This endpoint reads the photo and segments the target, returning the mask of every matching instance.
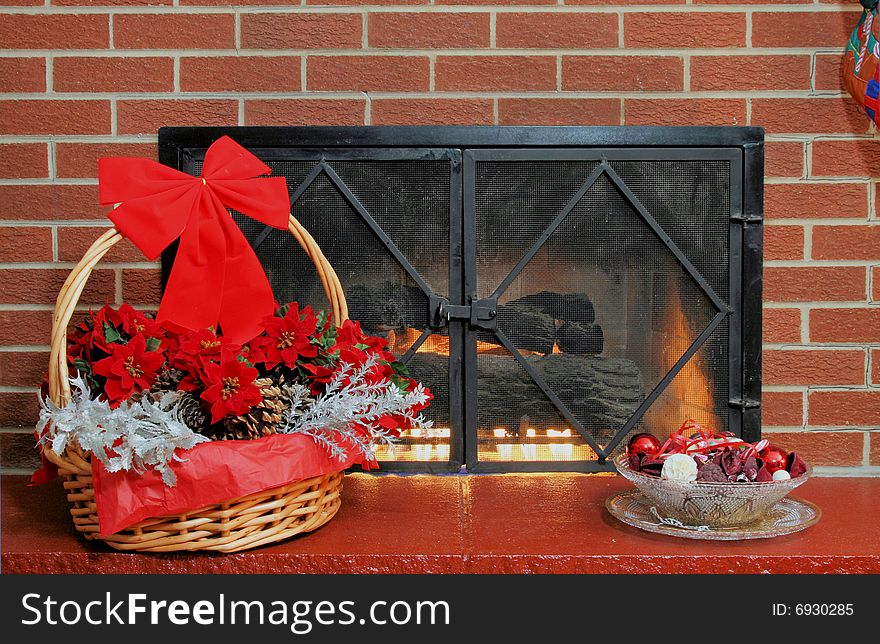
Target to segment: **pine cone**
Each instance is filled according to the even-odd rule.
[[[204,433],[208,423],[208,416],[199,398],[188,392],[180,392],[180,397],[178,403],[180,418],[189,428],[199,433]]]
[[[212,440],[253,439],[274,434],[278,425],[282,422],[285,408],[282,398],[283,394],[282,390],[270,377],[256,379],[253,383],[259,387],[263,398],[261,402],[253,407],[245,414],[234,417],[229,417],[213,425],[205,432]]]
[[[161,371],[152,387],[152,391],[175,391],[184,376],[183,372],[174,368],[168,368]]]
[[[286,412],[297,403],[295,415],[299,415],[314,402],[314,398],[311,396],[308,388],[297,382],[294,374],[282,372],[278,379],[277,385],[281,392],[280,399]]]

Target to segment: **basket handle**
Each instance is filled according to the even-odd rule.
[[[48,382],[50,398],[59,406],[68,403],[71,396],[67,360],[67,328],[88,279],[97,264],[111,248],[124,237],[111,227],[94,242],[68,276],[57,297],[52,324]],[[317,271],[330,304],[334,320],[339,326],[348,319],[348,310],[344,292],[337,275],[312,236],[291,214],[288,223],[288,229],[311,260]]]

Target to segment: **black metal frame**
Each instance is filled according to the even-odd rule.
[[[763,129],[751,127],[529,127],[428,126],[424,127],[299,127],[161,128],[159,135],[159,161],[186,171],[215,139],[226,134],[265,159],[314,159],[317,166],[291,196],[294,202],[323,171],[429,298],[435,324],[450,327],[450,462],[383,463],[384,471],[457,471],[463,464],[472,472],[529,471],[607,471],[613,468],[606,458],[725,317],[729,317],[730,430],[750,441],[760,438],[761,398],[761,324],[763,219]],[[524,359],[518,361],[559,410],[599,456],[599,461],[570,461],[487,462],[477,460],[476,329],[491,329],[516,359],[520,355],[494,323],[494,305],[501,294],[591,186],[604,173],[715,305],[717,313],[672,369],[649,394],[636,413],[603,449],[595,443],[556,395]],[[476,300],[474,163],[481,160],[598,160],[596,170],[489,299]],[[451,167],[449,299],[437,296],[325,161],[354,159],[448,159]],[[616,160],[681,160],[714,159],[731,161],[729,305],[721,300],[608,164]],[[430,332],[427,328],[403,358],[408,360]],[[163,257],[163,270],[167,276],[174,249]]]

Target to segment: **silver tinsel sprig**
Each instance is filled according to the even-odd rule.
[[[40,400],[40,419],[37,429],[49,428],[41,439],[41,443],[51,443],[52,450],[60,455],[71,440],[100,460],[110,472],[154,469],[161,473],[164,482],[172,487],[177,479],[170,467],[171,461],[184,461],[176,453],[178,449],[186,450],[210,439],[192,431],[180,418],[178,392],[167,392],[157,400],[145,395],[136,401],[126,401],[113,410],[105,398],[92,399],[89,387],[81,377],[71,378],[72,397],[68,404],[61,408],[48,398]]]
[[[428,394],[420,383],[411,391],[404,391],[387,379],[370,383],[367,376],[378,364],[379,357],[372,353],[363,365],[357,367],[343,362],[327,385],[324,393],[317,398],[311,406],[304,408],[297,402],[287,412],[284,424],[279,431],[292,434],[299,433],[307,435],[328,450],[333,457],[342,460],[347,458],[346,446],[354,446],[367,460],[375,460],[375,445],[393,443],[394,437],[377,422],[385,415],[401,416],[412,428],[431,428],[431,423],[412,411],[428,402]]]

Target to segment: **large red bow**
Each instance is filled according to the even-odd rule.
[[[271,173],[271,168],[225,135],[207,149],[201,177],[194,177],[145,158],[104,158],[99,160],[99,199],[103,205],[121,203],[109,216],[119,232],[132,241],[150,260],[154,260],[171,242],[180,236],[180,244],[159,310],[158,320],[167,320],[192,330],[220,326],[225,336],[238,343],[245,343],[260,333],[260,320],[273,312],[274,300],[271,288],[257,257],[226,209],[232,208],[273,227],[283,229],[287,227],[290,209],[286,180],[282,177],[253,179]]]

